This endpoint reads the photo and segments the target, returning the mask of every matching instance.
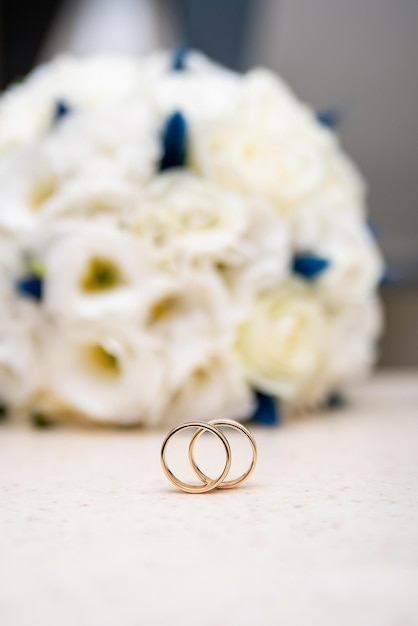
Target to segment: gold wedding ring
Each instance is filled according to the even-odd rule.
[[[224,419],[226,420],[211,420],[208,424],[218,427],[228,427],[243,433],[248,439],[251,445],[252,451],[252,460],[249,469],[236,479],[227,481],[222,481],[217,487],[221,489],[231,489],[241,484],[247,480],[254,471],[257,460],[257,450],[256,443],[253,436],[246,428],[236,421]],[[195,462],[193,454],[195,444],[198,438],[202,435],[204,431],[200,429],[194,435],[189,446],[189,461],[193,469],[199,478],[205,483],[212,482],[212,479],[202,472]]]
[[[214,489],[224,480],[228,473],[231,465],[231,449],[228,441],[221,431],[209,424],[204,422],[189,422],[180,425],[172,429],[166,437],[162,445],[161,452],[161,462],[163,470],[167,478],[176,486],[188,493],[202,493],[210,491]],[[181,431],[190,428],[198,429],[198,433],[206,431],[210,432],[219,438],[224,446],[226,454],[226,459],[224,469],[217,479],[205,481],[202,485],[193,485],[183,482],[174,475],[169,468],[166,461],[166,454],[168,441],[175,435]]]
[[[162,445],[161,452],[161,460],[162,468],[169,481],[182,490],[191,493],[202,493],[211,491],[217,488],[224,489],[230,489],[239,485],[246,481],[253,472],[257,461],[257,447],[253,436],[246,428],[236,421],[226,420],[213,420],[209,422],[188,422],[180,425],[172,429],[166,437]],[[167,445],[170,439],[177,434],[186,429],[196,429],[189,445],[188,458],[191,466],[197,476],[203,484],[201,485],[194,485],[185,482],[176,477],[169,468],[166,461]],[[210,432],[219,438],[224,447],[226,454],[226,459],[224,467],[220,475],[215,479],[210,478],[199,468],[194,458],[194,447],[198,439],[204,432]],[[249,441],[252,449],[252,460],[247,471],[237,478],[232,480],[226,481],[225,479],[231,467],[231,448],[228,440],[220,429],[220,427],[230,428],[238,431],[245,435]]]

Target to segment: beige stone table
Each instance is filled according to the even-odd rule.
[[[42,431],[4,424],[0,429],[0,623],[4,626],[86,626],[223,625],[417,626],[418,615],[418,374],[381,374],[355,394],[351,408],[296,421],[277,429],[254,429],[259,448],[259,464],[251,480],[239,489],[202,495],[180,494],[167,482],[159,467],[159,451],[164,432],[85,430],[64,428]],[[208,436],[198,443],[196,452],[202,460],[213,444]],[[246,451],[239,446],[235,459],[238,465]],[[172,457],[181,452],[173,443]]]

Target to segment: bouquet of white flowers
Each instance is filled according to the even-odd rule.
[[[314,113],[297,99],[280,79],[264,69],[242,75],[226,70],[197,53],[184,51],[173,55],[162,52],[143,59],[100,56],[82,59],[62,57],[33,71],[24,82],[7,90],[0,102],[0,400],[16,412],[38,411],[54,419],[77,419],[118,424],[167,424],[189,419],[250,418],[266,398],[278,398],[284,407],[311,408],[365,374],[373,364],[382,321],[376,290],[382,271],[382,260],[366,222],[364,184],[357,170],[342,152],[334,134],[318,122]]]

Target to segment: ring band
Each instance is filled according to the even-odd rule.
[[[231,420],[223,419],[225,420],[212,420],[207,424],[217,427],[222,426],[234,429],[244,434],[248,439],[251,445],[253,456],[249,469],[236,479],[226,481],[222,481],[216,486],[220,489],[231,489],[241,484],[248,479],[253,472],[257,461],[257,449],[255,440],[251,433],[243,426],[239,423]],[[195,461],[193,454],[195,443],[204,431],[203,427],[200,427],[193,436],[189,446],[189,461],[193,469],[199,478],[206,484],[212,484],[213,480],[200,470]]]
[[[160,457],[162,468],[169,481],[182,490],[189,493],[202,493],[210,491],[216,488],[223,482],[229,471],[231,466],[231,451],[229,443],[224,434],[213,425],[209,423],[195,421],[182,424],[172,429],[166,437],[162,445]],[[218,478],[214,480],[206,476],[202,473],[204,477],[202,485],[192,485],[182,481],[175,476],[168,467],[166,460],[166,453],[168,441],[177,433],[188,428],[194,428],[198,430],[192,441],[199,436],[205,431],[210,432],[218,437],[221,441],[225,449],[226,455],[226,459],[224,469]]]

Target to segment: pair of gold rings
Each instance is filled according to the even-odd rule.
[[[198,421],[185,423],[175,427],[167,435],[162,445],[161,452],[161,460],[162,468],[169,481],[182,490],[189,493],[203,493],[211,491],[217,488],[222,489],[231,489],[241,484],[248,479],[254,470],[257,460],[257,447],[253,436],[246,428],[236,421],[224,419],[226,420],[213,420],[207,423]],[[194,429],[196,430],[189,444],[188,455],[189,462],[193,470],[202,483],[201,485],[194,485],[184,482],[175,476],[168,466],[166,459],[167,445],[170,439],[177,434],[185,429]],[[197,465],[194,458],[194,447],[198,439],[205,432],[209,432],[216,436],[222,443],[226,454],[225,466],[219,476],[215,479],[208,477]],[[224,427],[231,428],[240,432],[246,436],[252,448],[252,460],[247,471],[237,478],[232,480],[225,480],[231,467],[231,448],[228,440],[220,429],[220,427]]]

